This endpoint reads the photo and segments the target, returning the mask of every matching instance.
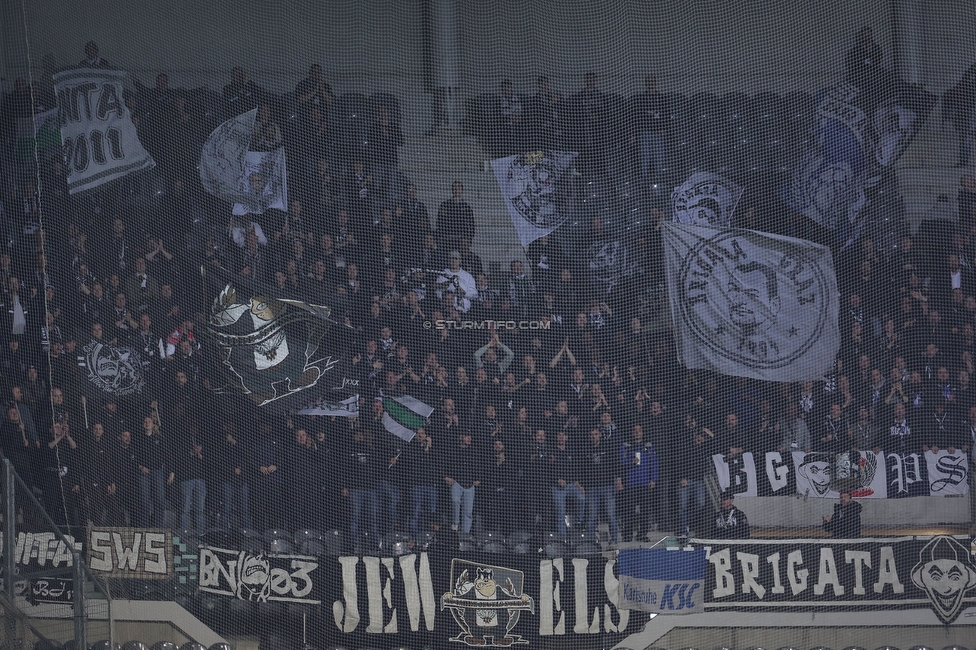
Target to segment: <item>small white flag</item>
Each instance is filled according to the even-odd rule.
[[[247,203],[234,203],[233,214],[238,215],[263,213],[267,209],[276,209],[288,212],[288,202],[287,177],[285,151],[283,147],[271,152],[246,152],[244,173],[239,181],[239,191],[250,199]]]
[[[548,150],[530,152],[493,160],[491,164],[510,215],[522,246],[526,246],[533,241],[553,232],[566,220],[568,213],[565,206],[561,204],[561,198],[564,194],[561,183],[562,176],[571,166],[578,153]]]
[[[673,221],[692,225],[713,226],[730,226],[733,214],[744,191],[742,187],[729,180],[708,172],[695,172],[681,185],[674,188],[671,198],[673,213]]]

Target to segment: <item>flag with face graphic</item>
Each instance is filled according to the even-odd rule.
[[[801,451],[792,453],[798,494],[811,498],[838,499],[839,493],[831,482],[834,476],[836,459],[834,454],[817,452],[805,453]]]
[[[688,368],[713,370],[722,374],[781,382],[821,379],[831,370],[840,345],[837,286],[830,249],[804,240],[747,230],[664,223],[662,228],[671,314],[680,359]]]
[[[817,103],[812,131],[814,138],[799,158],[785,187],[784,200],[789,207],[835,233],[844,249],[856,240],[871,218],[871,207],[884,183],[885,172],[899,159],[920,129],[938,99],[920,87],[900,84],[884,89],[880,97],[864,91],[847,81],[843,81],[824,90]]]
[[[731,181],[709,172],[695,172],[681,185],[674,188],[671,198],[674,221],[693,225],[730,226],[733,213],[744,191],[742,187]]]

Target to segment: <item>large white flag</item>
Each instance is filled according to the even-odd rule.
[[[124,71],[86,68],[78,68],[54,74],[61,135],[65,161],[68,171],[67,186],[71,194],[95,187],[134,171],[153,167],[155,162],[140,142],[123,95],[123,82],[127,75]]]
[[[566,220],[568,213],[566,206],[561,204],[560,180],[579,153],[548,150],[530,152],[493,160],[491,164],[520,241],[523,247],[535,240],[551,233]]]
[[[235,203],[232,214],[241,215],[252,213],[259,214],[268,209],[288,210],[287,176],[285,151],[283,147],[271,152],[246,152],[244,172],[239,181],[239,191],[250,199],[246,202]]]
[[[713,370],[722,374],[782,382],[822,379],[833,365],[840,343],[838,324],[839,299],[830,249],[804,240],[747,230],[698,226],[664,222],[662,226],[672,317],[679,358],[688,368]]]
[[[744,191],[742,187],[731,181],[709,172],[694,172],[683,184],[674,188],[671,197],[673,216],[673,221],[692,225],[715,226],[728,226],[737,205]]]
[[[248,112],[234,117],[224,122],[211,133],[203,147],[200,162],[200,173],[203,186],[207,192],[224,200],[236,203],[250,204],[252,200],[251,196],[242,192],[240,188],[240,180],[245,174],[245,163],[257,112],[256,108]]]

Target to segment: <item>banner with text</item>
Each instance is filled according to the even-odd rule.
[[[792,612],[801,611],[844,610],[852,608],[931,608],[934,623],[952,624],[966,607],[976,604],[976,566],[970,553],[970,540],[966,537],[937,536],[929,538],[911,538],[856,540],[724,541],[692,540],[694,545],[708,551],[706,577],[703,594],[704,608],[755,609],[770,613],[778,607]]]
[[[67,183],[70,194],[96,187],[134,171],[155,167],[155,162],[139,141],[136,129],[124,100],[123,82],[128,74],[123,71],[87,68],[78,68],[56,73],[54,79],[65,164],[68,174]]]
[[[916,496],[959,496],[969,494],[968,459],[964,452],[931,451],[907,454],[867,451],[835,453],[794,451],[783,453],[773,451],[763,454],[748,452],[734,455],[715,454],[712,458],[720,488],[742,496],[776,496],[797,494],[809,498],[837,499],[841,490],[850,490],[854,498],[900,498]]]
[[[87,559],[89,569],[110,578],[153,579],[165,579],[173,574],[173,540],[171,531],[162,529],[141,529],[117,527],[91,527],[88,532]]]
[[[330,626],[337,637],[362,646],[395,642],[401,645],[438,647],[451,641],[471,646],[506,647],[527,642],[534,644],[546,637],[582,636],[617,639],[641,629],[647,618],[620,607],[617,560],[602,557],[574,558],[542,558],[517,554],[486,556],[480,553],[457,554],[447,547],[434,551],[408,554],[396,557],[273,555],[203,546],[199,551],[198,588],[206,593],[258,602],[284,601],[300,605],[322,605],[330,614]],[[701,594],[700,587],[692,592],[672,588],[654,611],[694,607]]]
[[[704,549],[651,548],[621,549],[618,556],[619,590],[618,600],[621,608],[666,614],[693,614],[703,610],[701,592],[705,577],[706,555]]]

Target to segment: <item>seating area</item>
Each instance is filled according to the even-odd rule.
[[[665,96],[667,111],[667,165],[663,172],[665,179],[678,176],[691,167],[714,170],[733,169],[743,172],[786,172],[798,153],[809,141],[815,106],[815,99],[809,92],[797,91],[784,94],[762,92],[751,96],[737,91],[721,96],[709,93],[686,94],[672,93]],[[500,156],[515,153],[501,126],[500,96],[484,93],[468,99],[465,104],[467,132],[474,136],[491,155]],[[606,145],[614,150],[627,150],[632,132],[632,107],[638,96],[627,98],[609,93],[605,98],[603,119],[610,141]],[[576,149],[581,144],[569,136],[564,142],[547,142],[540,125],[530,114],[525,127],[522,141],[526,148],[554,145]],[[581,117],[574,101],[570,100],[568,114],[560,118],[566,122],[562,131],[576,135],[584,133],[584,129],[576,128]]]

